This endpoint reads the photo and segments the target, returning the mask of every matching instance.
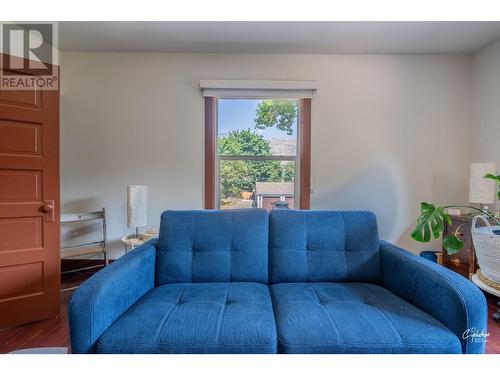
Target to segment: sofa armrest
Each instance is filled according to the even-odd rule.
[[[71,344],[73,353],[95,353],[95,346],[98,339],[107,328],[141,297],[154,287],[156,253],[157,239],[152,239],[105,267],[83,283],[75,292],[71,299],[69,310]]]
[[[446,268],[422,258],[387,242],[381,241],[382,282],[384,287],[435,318],[441,322],[457,335],[461,341],[463,353],[484,353],[486,338],[475,335],[473,333],[486,333],[487,325],[487,304],[483,293],[470,281]]]

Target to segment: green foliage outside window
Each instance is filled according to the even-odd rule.
[[[265,161],[231,160],[222,160],[220,164],[220,175],[221,179],[220,194],[222,199],[233,198],[240,198],[241,192],[255,192],[256,181],[279,182],[292,182],[294,179],[295,167],[293,162],[286,162],[269,160]],[[264,129],[273,127],[284,132],[289,135],[293,134],[293,126],[296,121],[298,109],[296,100],[287,99],[271,99],[261,101],[256,108],[255,119],[255,129]],[[218,155],[223,156],[271,156],[271,147],[269,141],[259,134],[249,129],[232,131],[226,136],[218,139]]]
[[[220,165],[221,185],[221,189],[220,193],[222,198],[239,198],[242,191],[255,193],[255,184],[257,181],[280,182],[289,182],[293,181],[294,173],[294,166],[292,162],[269,161],[226,160],[222,160]],[[229,156],[233,155],[242,156],[271,156],[271,148],[269,142],[262,135],[255,133],[249,130],[238,130],[230,132],[227,136],[220,138],[218,144],[218,154],[221,156],[225,155]]]
[[[264,100],[258,104],[256,112],[255,123],[256,129],[264,129],[270,127],[275,127],[280,130],[285,131],[288,135],[292,135],[293,131],[292,127],[297,117],[297,105],[296,101],[285,99],[271,99],[269,100]]]

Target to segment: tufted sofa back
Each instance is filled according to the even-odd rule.
[[[165,211],[161,217],[161,221],[156,262],[156,285],[171,283],[210,282],[224,282],[239,281],[268,283],[268,250],[269,216],[266,210],[260,209],[241,210],[173,211]]]
[[[379,239],[376,218],[373,213],[364,211],[311,211],[289,210],[273,210],[270,214],[270,243],[269,247],[270,257],[270,283],[295,282],[339,282],[343,281],[362,282],[379,282],[381,271],[379,253]]]
[[[264,209],[247,209],[243,210],[167,211],[162,214],[156,261],[156,284],[200,282],[224,282],[239,281],[269,283],[296,282],[378,282],[380,278],[379,239],[375,214],[363,211],[321,211],[273,210],[270,214]]]

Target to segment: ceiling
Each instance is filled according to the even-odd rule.
[[[500,38],[500,22],[59,22],[59,46],[61,50],[76,51],[185,52],[190,53],[296,53],[341,54],[465,54],[472,53]]]

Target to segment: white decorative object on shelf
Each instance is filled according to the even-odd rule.
[[[495,202],[496,184],[494,180],[484,178],[484,176],[490,173],[492,174],[496,174],[496,167],[495,163],[471,163],[470,168],[469,200],[470,203],[491,204]]]
[[[143,185],[127,185],[127,223],[128,227],[136,227],[136,236],[139,232],[138,228],[148,225],[148,201],[147,186]]]
[[[445,211],[447,211],[447,214],[454,216],[460,216],[461,214],[461,210],[457,208],[449,208]]]

